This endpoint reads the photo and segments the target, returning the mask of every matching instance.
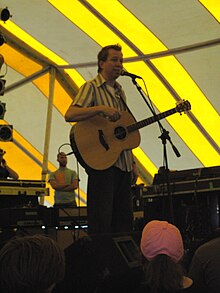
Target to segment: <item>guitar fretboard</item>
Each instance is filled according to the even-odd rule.
[[[174,108],[172,109],[171,109],[156,115],[140,121],[130,125],[127,128],[127,130],[129,133],[142,128],[153,123],[171,115],[178,111]]]

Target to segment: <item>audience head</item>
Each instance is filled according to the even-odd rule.
[[[183,242],[180,232],[177,227],[165,221],[154,220],[148,223],[147,223],[142,232],[141,243],[140,245],[142,253],[144,257],[145,283],[150,287],[153,292],[161,292],[165,289],[165,292],[173,292],[182,288],[183,288],[183,269],[180,263],[184,253]]]
[[[63,251],[59,247],[57,243],[53,239],[43,235],[34,235],[32,236],[27,236],[14,238],[10,240],[4,245],[0,251],[0,288],[2,293],[10,292],[11,293],[18,292],[45,293],[51,292],[56,283],[60,282],[63,279],[65,271],[65,264]]]
[[[142,234],[141,243],[141,250],[144,257],[149,261],[153,260],[157,255],[164,254],[170,257],[173,261],[178,262],[181,260],[184,254],[183,242],[181,234],[178,228],[171,224],[165,221],[154,220],[148,223],[147,223],[143,230]]]

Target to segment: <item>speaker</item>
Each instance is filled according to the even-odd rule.
[[[57,285],[55,292],[76,292],[80,293],[93,292],[132,292],[140,281],[142,269],[141,264],[141,256],[139,248],[140,236],[139,231],[134,233],[126,234],[107,234],[82,237],[65,249],[66,267],[66,276],[62,283]]]
[[[171,214],[171,204],[170,199],[166,196],[160,196],[152,198],[149,197],[144,204],[144,218],[145,224],[152,220],[161,220],[172,221],[179,228],[186,246],[196,239],[202,240],[212,234],[215,229],[219,227],[219,195],[215,192],[198,192],[200,193],[179,194],[172,197],[172,204],[173,220]]]

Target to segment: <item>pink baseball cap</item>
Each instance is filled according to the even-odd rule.
[[[140,246],[142,253],[146,259],[150,261],[159,254],[163,254],[167,255],[172,258],[176,263],[183,257],[184,251],[183,242],[181,234],[178,228],[171,224],[166,221],[153,220],[146,224],[142,232],[141,242]]]

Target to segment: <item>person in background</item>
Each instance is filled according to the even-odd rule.
[[[63,279],[65,274],[65,262],[64,253],[53,239],[43,235],[36,235],[13,238],[7,241],[0,251],[0,293],[15,293],[19,292],[26,293],[47,293],[51,292],[55,285]]]
[[[131,150],[123,150],[112,167],[102,170],[96,170],[86,165],[86,171],[88,175],[87,194],[87,209],[89,233],[94,234],[127,232],[133,230],[133,213],[131,189],[131,185],[136,183],[137,175],[137,170]],[[76,122],[85,120],[96,116],[100,116],[107,120],[110,124],[115,122],[121,118],[121,111],[128,111],[126,103],[126,97],[121,85],[116,80],[120,75],[123,68],[123,57],[121,45],[110,45],[102,48],[98,55],[98,75],[92,80],[85,83],[80,89],[73,102],[70,106],[65,115],[66,122]]]
[[[193,280],[184,274],[184,270],[181,264],[181,261],[184,255],[184,249],[182,237],[178,228],[166,221],[153,220],[146,224],[142,232],[140,247],[143,256],[144,264],[144,277],[142,282],[138,288],[133,292],[138,293],[147,292],[156,293],[187,293],[195,293],[207,292],[195,284]]]
[[[8,166],[6,160],[3,158],[6,152],[2,149],[0,149],[0,180],[3,179],[7,179],[9,178],[17,180],[19,177],[19,176],[13,169]]]
[[[55,190],[54,195],[54,207],[75,207],[77,206],[76,201],[76,196],[75,191],[78,187],[78,182],[79,182],[77,173],[73,170],[67,168],[67,157],[65,153],[60,151],[57,155],[57,160],[59,164],[59,168],[54,172],[52,172],[49,176],[49,182],[52,188]]]
[[[189,276],[203,286],[207,288],[210,293],[218,293],[220,290],[220,227],[215,232],[213,237],[198,247],[194,254],[190,265],[189,272]]]

